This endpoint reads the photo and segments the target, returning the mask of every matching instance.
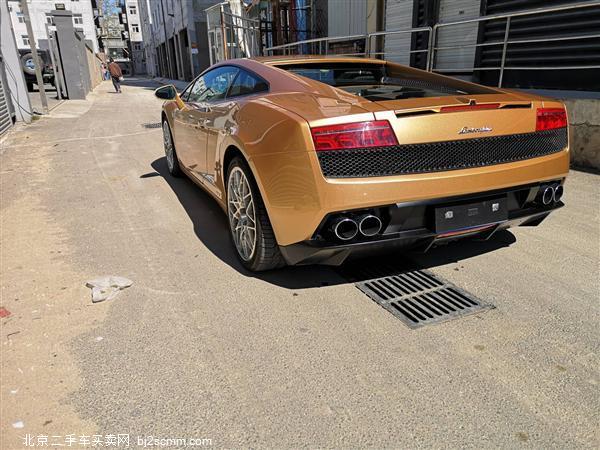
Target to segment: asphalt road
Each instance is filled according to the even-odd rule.
[[[152,97],[152,81],[129,80],[122,95],[112,94],[109,82],[100,86],[88,101],[62,103],[51,115],[11,135],[2,147],[2,305],[13,313],[2,326],[2,448],[16,448],[22,434],[129,434],[135,436],[210,438],[214,447],[475,448],[599,448],[599,348],[600,177],[572,170],[567,183],[563,207],[539,227],[516,229],[488,242],[446,246],[414,259],[497,308],[484,313],[412,331],[328,267],[299,267],[258,275],[245,272],[235,258],[226,229],[226,218],[214,202],[188,180],[170,178],[163,155],[160,129],[143,127],[159,121],[160,102]],[[92,305],[85,281],[100,275],[119,275],[133,279],[134,285],[109,302]],[[23,420],[22,430],[10,425]]]

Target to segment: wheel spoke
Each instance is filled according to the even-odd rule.
[[[257,235],[256,228],[256,214],[252,195],[252,191],[248,180],[241,168],[235,167],[229,177],[227,185],[228,207],[228,214],[234,243],[241,258],[247,261],[251,259],[254,254],[256,246]]]
[[[163,122],[163,138],[165,153],[167,159],[167,163],[170,170],[173,170],[174,165],[174,161],[173,146],[170,131],[166,122]]]

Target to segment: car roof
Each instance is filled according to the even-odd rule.
[[[337,62],[364,63],[385,64],[385,61],[379,59],[345,56],[325,55],[280,55],[276,56],[266,56],[250,58],[253,60],[266,65],[280,65],[304,63]]]

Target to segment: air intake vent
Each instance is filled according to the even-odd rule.
[[[493,165],[543,156],[561,151],[567,146],[567,132],[565,128],[522,134],[429,143],[365,148],[319,152],[318,157],[324,177],[340,178],[349,177],[371,177],[445,171]]]

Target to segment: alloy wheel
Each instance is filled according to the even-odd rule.
[[[227,185],[228,213],[233,240],[240,257],[245,261],[249,261],[254,256],[257,238],[256,227],[256,216],[253,197],[249,182],[243,170],[239,167],[234,167],[229,176]]]
[[[163,123],[163,138],[165,154],[166,155],[168,167],[170,171],[173,171],[174,165],[174,156],[172,138],[168,124],[165,120]]]

